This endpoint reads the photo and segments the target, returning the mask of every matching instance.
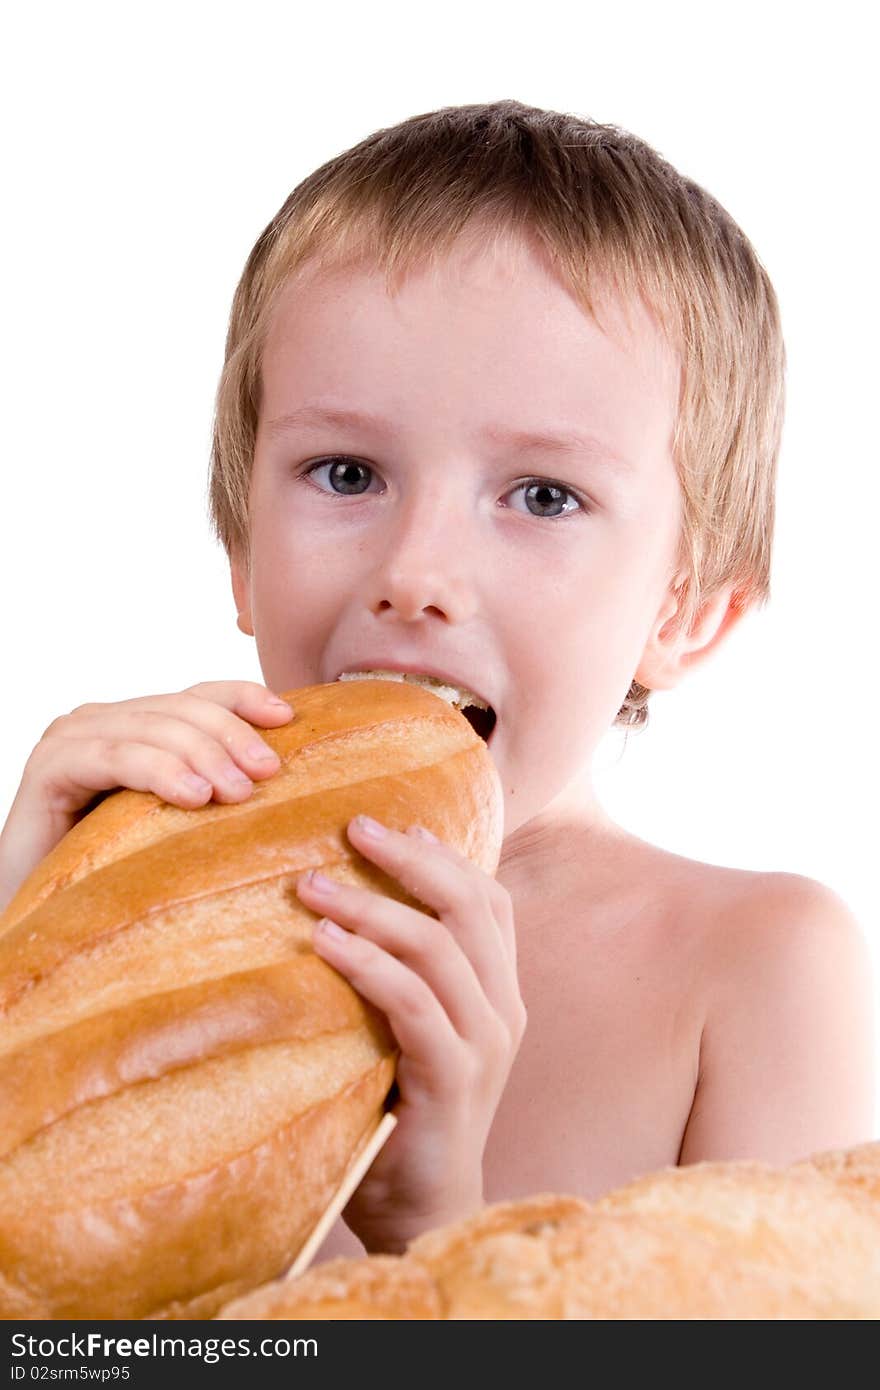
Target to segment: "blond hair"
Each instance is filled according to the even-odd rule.
[[[767,273],[738,225],[710,194],[682,175],[641,139],[613,125],[503,100],[492,103],[448,107],[418,115],[373,134],[315,170],[296,187],[254,244],[235,292],[215,408],[209,489],[209,514],[214,536],[250,570],[248,511],[249,485],[260,408],[262,351],[275,306],[291,275],[308,262],[331,270],[367,263],[384,271],[389,292],[396,292],[409,272],[442,259],[465,230],[484,229],[489,244],[499,246],[512,233],[536,239],[560,281],[598,322],[597,296],[607,287],[645,303],[680,358],[682,383],[672,449],[683,497],[678,573],[679,623],[687,631],[704,602],[728,584],[741,611],[768,601],[776,467],[783,421],[785,357],[777,300]],[[649,691],[634,680],[614,723],[635,729],[647,723]]]

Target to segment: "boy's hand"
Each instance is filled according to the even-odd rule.
[[[449,846],[386,828],[384,839],[371,840],[354,819],[347,830],[354,847],[440,916],[439,920],[381,894],[337,882],[334,894],[322,897],[303,875],[296,885],[301,902],[347,930],[340,939],[316,926],[315,950],[386,1016],[401,1051],[397,1071],[396,1127],[343,1212],[344,1221],[370,1252],[400,1252],[418,1232],[465,1218],[483,1206],[482,1159],[491,1124],[526,1027],[526,1013],[518,987],[513,910],[507,890]]]
[[[251,794],[253,780],[269,778],[280,766],[277,756],[249,725],[280,726],[294,715],[288,704],[272,704],[273,692],[253,681],[210,681],[171,694],[148,696],[115,703],[85,704],[51,722],[29,757],[0,839],[0,912],[4,909],[33,869],[80,819],[98,793],[123,787],[153,792],[169,803],[190,809],[209,801],[238,802]]]

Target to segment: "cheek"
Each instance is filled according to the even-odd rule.
[[[570,590],[551,599],[545,590],[542,602],[519,601],[506,614],[502,649],[510,654],[510,680],[519,697],[513,701],[517,712],[518,735],[531,744],[552,747],[568,747],[572,758],[587,749],[615,716],[628,689],[638,661],[641,626],[635,620],[637,605],[630,589],[606,575],[589,582],[582,577]]]
[[[254,619],[258,630],[270,634],[283,630],[287,632],[307,620],[315,610],[320,593],[320,566],[313,562],[306,550],[292,542],[282,526],[254,528],[252,552],[253,559],[252,590]]]
[[[596,648],[602,659],[601,663],[614,681],[624,682],[627,686],[638,663],[650,630],[659,599],[653,578],[635,567],[632,572],[620,576],[602,597],[596,617]]]

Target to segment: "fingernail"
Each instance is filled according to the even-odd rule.
[[[323,935],[337,941],[343,940],[350,934],[337,924],[326,918],[322,918],[317,925],[315,930]]]
[[[368,837],[377,840],[386,837],[387,833],[386,829],[381,824],[369,817],[364,815],[360,815],[356,817],[354,822],[356,829]]]
[[[278,760],[278,754],[266,744],[261,741],[258,741],[248,746],[246,751],[248,755],[255,760],[262,761]]]
[[[424,827],[417,825],[409,828],[409,833],[431,843],[440,843],[439,839],[431,832]]]
[[[230,785],[238,786],[251,785],[251,780],[243,770],[237,766],[227,770],[224,774],[224,780]]]
[[[182,779],[182,783],[184,787],[200,795],[212,788],[212,784],[208,781],[195,774],[187,774]]]
[[[292,706],[286,701],[278,697],[272,697],[268,698],[266,703],[271,706],[276,706],[292,711]]]
[[[337,890],[337,883],[333,880],[318,871],[311,871],[305,878],[306,886],[311,888],[317,893],[324,895],[329,895],[333,893]]]

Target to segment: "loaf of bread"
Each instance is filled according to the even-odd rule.
[[[497,868],[503,833],[503,795],[487,745],[457,708],[422,685],[379,679],[312,686],[287,692],[295,717],[278,730],[258,730],[281,758],[281,767],[243,802],[182,810],[149,793],[119,789],[91,810],[38,866],[0,917],[0,1316],[7,1318],[208,1318],[225,1302],[287,1270],[381,1115],[394,1075],[397,1052],[386,1021],[311,949],[315,915],[300,903],[293,885],[309,867],[429,911],[354,849],[345,831],[350,818],[363,811],[400,830],[419,821],[490,874]]]
[[[546,1194],[492,1206],[468,1221],[423,1234],[411,1243],[405,1255],[330,1260],[294,1280],[280,1280],[228,1304],[218,1319],[450,1319],[454,1320],[669,1319],[880,1319],[880,1141],[849,1150],[833,1151],[784,1168],[748,1161],[703,1163],[660,1170],[614,1191],[592,1204],[575,1197]]]

